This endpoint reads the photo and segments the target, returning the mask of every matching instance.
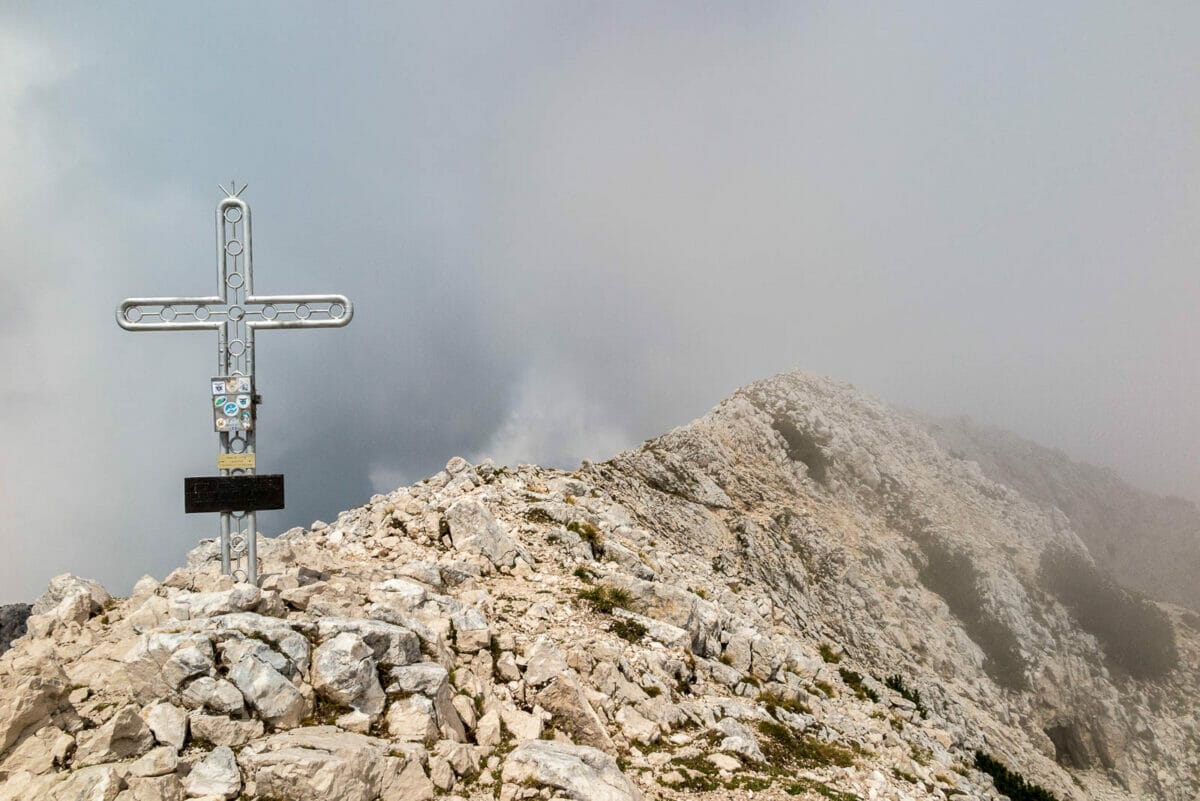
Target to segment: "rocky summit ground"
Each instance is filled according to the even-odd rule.
[[[1062,511],[1040,507],[942,450],[918,424],[841,383],[794,373],[744,388],[701,419],[613,459],[572,472],[450,461],[441,473],[324,522],[259,541],[264,577],[255,587],[220,576],[215,543],[204,543],[162,582],[146,576],[125,599],[74,575],[55,578],[0,666],[0,799],[120,800],[418,801],[422,799],[893,799],[1149,799],[1196,800],[1200,755],[1196,702],[1200,664],[1195,614],[1129,593],[1099,571]]]

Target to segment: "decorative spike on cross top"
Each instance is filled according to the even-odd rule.
[[[254,390],[254,338],[256,330],[341,327],[352,321],[352,303],[342,295],[255,295],[253,289],[250,207],[240,196],[245,189],[232,180],[216,210],[217,294],[205,297],[126,298],[117,308],[116,319],[121,328],[132,331],[213,330],[218,332],[217,376],[212,379],[210,397],[220,444],[218,464],[222,478],[185,479],[186,511],[221,511],[220,529],[222,572],[257,584],[256,509],[282,508],[283,489],[282,476],[255,476],[255,416],[258,397]]]

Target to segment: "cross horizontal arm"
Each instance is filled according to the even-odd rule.
[[[228,322],[244,321],[251,329],[326,328],[346,326],[353,317],[353,304],[343,295],[250,295],[243,304],[231,304],[219,296],[204,297],[132,298],[122,302],[116,311],[117,322],[123,329],[136,331],[189,330],[213,330]]]
[[[212,307],[222,307],[226,300],[220,296],[197,297],[131,298],[123,301],[117,308],[116,317],[118,324],[124,329],[133,331],[146,330],[205,330],[218,328],[224,321],[225,316]]]
[[[246,299],[247,325],[253,329],[326,328],[346,326],[353,317],[353,305],[344,295],[251,295]]]

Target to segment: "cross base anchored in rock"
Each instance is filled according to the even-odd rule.
[[[218,463],[220,477],[186,480],[187,511],[220,511],[222,571],[240,580],[257,583],[256,509],[283,508],[283,476],[256,476],[256,409],[259,398],[254,386],[254,339],[256,330],[342,327],[349,323],[353,315],[352,303],[343,295],[256,295],[253,290],[250,206],[239,196],[246,189],[232,182],[216,210],[217,294],[205,297],[128,298],[119,305],[116,314],[118,325],[130,331],[214,330],[218,333],[217,374],[210,382],[210,400],[220,444]],[[221,494],[221,499],[195,503],[197,488]],[[263,479],[277,479],[277,496],[273,481]]]

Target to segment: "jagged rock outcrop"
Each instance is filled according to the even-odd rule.
[[[8,650],[12,641],[23,635],[26,631],[26,622],[32,611],[32,606],[28,604],[11,604],[0,606],[0,655]]]
[[[1074,461],[1062,452],[1036,444],[1000,429],[979,424],[965,418],[938,419],[914,416],[943,449],[959,458],[975,461],[986,476],[1018,491],[1022,496],[1046,508],[1062,510],[1100,567],[1124,584],[1151,597],[1200,610],[1200,511],[1194,503],[1177,497],[1163,497],[1134,488],[1120,479],[1113,471]]]
[[[1130,671],[1088,614],[1086,586],[1055,581],[1055,565],[1093,567],[1071,525],[945,452],[911,420],[837,382],[794,373],[749,386],[700,419],[609,461],[570,472],[450,461],[443,472],[322,523],[260,541],[261,587],[238,586],[220,575],[215,549],[206,542],[162,582],[145,577],[129,598],[97,600],[88,582],[60,577],[38,624],[0,659],[0,798],[389,800],[569,798],[584,801],[693,798],[999,799],[990,775],[995,759],[1064,799],[1195,801],[1200,769],[1200,645],[1183,609],[1148,604],[1129,607],[1161,647],[1153,671]],[[1107,602],[1124,603],[1125,595],[1104,584]]]

